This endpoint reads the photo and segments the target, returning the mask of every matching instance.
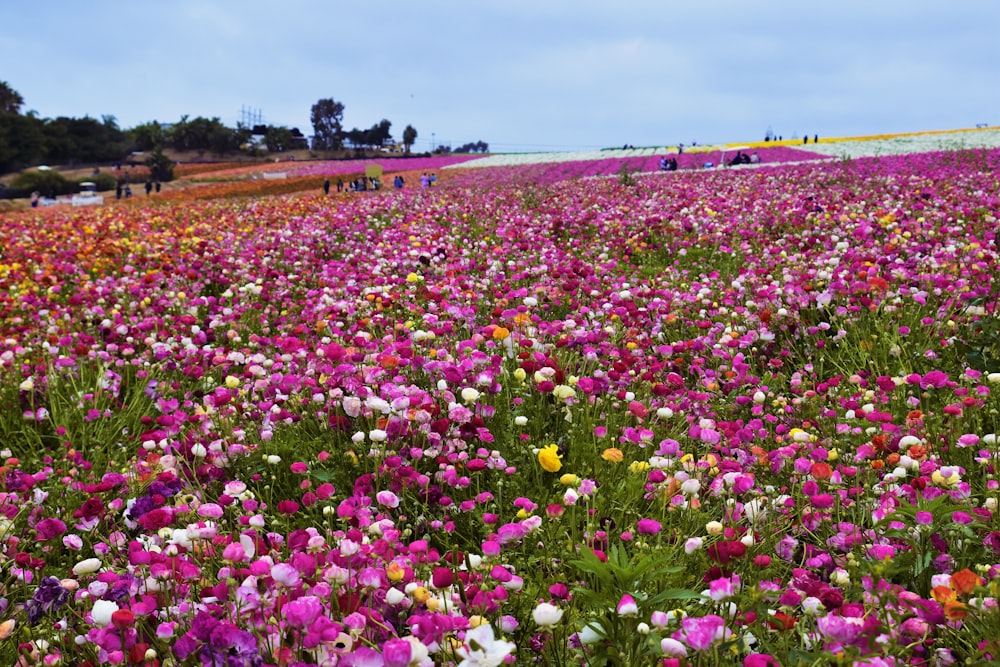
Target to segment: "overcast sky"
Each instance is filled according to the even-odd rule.
[[[320,98],[331,97],[345,104],[344,127],[368,128],[386,117],[397,140],[408,123],[418,129],[417,150],[484,140],[496,151],[573,149],[759,140],[770,127],[777,136],[848,136],[1000,124],[1000,0],[697,0],[505,0],[339,1],[305,0],[3,1],[0,11],[0,78],[25,97],[24,109],[45,118],[114,115],[123,129],[151,120],[174,122],[183,115],[217,117],[230,127],[258,110],[264,123],[296,127],[311,135],[310,108]]]

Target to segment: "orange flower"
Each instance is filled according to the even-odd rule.
[[[944,604],[956,600],[957,596],[954,590],[949,586],[945,586],[935,586],[931,591],[931,595],[935,601],[936,601],[940,604]]]
[[[827,480],[831,478],[833,470],[829,464],[822,462],[814,462],[811,467],[811,474],[813,478],[819,481]]]
[[[602,452],[601,456],[603,460],[614,463],[622,462],[624,456],[623,452],[617,448],[607,448]]]
[[[970,593],[978,586],[982,584],[982,578],[967,568],[951,575],[950,581],[950,585],[958,595],[965,595]]]

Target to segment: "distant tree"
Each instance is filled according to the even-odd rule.
[[[370,128],[368,140],[371,146],[379,148],[392,141],[392,137],[390,133],[391,123],[388,119],[382,119],[381,121]]]
[[[145,160],[145,164],[149,167],[151,177],[155,180],[162,182],[167,182],[173,180],[175,162],[164,154],[162,148],[158,146],[153,151],[151,155]]]
[[[325,98],[317,101],[311,108],[311,121],[314,130],[313,143],[313,150],[338,150],[343,147],[344,140],[342,123],[345,106],[331,98]]]
[[[402,134],[402,140],[406,153],[409,153],[418,136],[417,130],[410,125],[407,125]]]
[[[7,113],[0,113],[0,173],[15,171],[30,165],[37,164],[44,158],[46,141],[45,127],[42,121],[32,116],[24,116]]]
[[[477,141],[464,144],[453,151],[455,153],[464,153],[479,152],[484,153],[488,152],[488,144],[483,141]]]
[[[129,137],[134,148],[140,151],[149,151],[164,144],[165,136],[163,126],[155,120],[135,126],[126,132]]]
[[[291,148],[294,136],[290,130],[286,127],[282,127],[270,126],[264,138],[265,144],[269,152],[282,152]]]
[[[24,98],[5,81],[0,81],[0,113],[20,114],[20,110],[24,103]]]
[[[81,118],[60,117],[43,121],[43,129],[46,141],[44,160],[49,163],[68,164],[95,162],[107,162],[121,159],[122,155],[128,152],[130,141],[124,132],[120,129],[114,116],[106,115],[99,121],[88,116]]]

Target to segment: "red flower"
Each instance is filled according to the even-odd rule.
[[[277,507],[279,513],[290,515],[296,513],[299,509],[299,505],[296,501],[290,500],[283,500],[278,502]]]
[[[148,512],[140,517],[138,520],[139,525],[146,531],[156,531],[171,524],[173,519],[172,512],[164,508],[158,508]]]

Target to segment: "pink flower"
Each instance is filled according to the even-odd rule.
[[[624,594],[621,598],[616,609],[619,616],[632,617],[638,615],[638,607],[633,597],[628,594]]]
[[[715,615],[707,615],[703,617],[685,617],[681,622],[682,629],[673,634],[673,638],[684,643],[689,647],[697,651],[703,651],[709,649],[716,641],[724,638],[728,633],[725,628],[725,622],[722,617]]]
[[[394,638],[386,641],[382,648],[382,656],[384,661],[385,667],[406,667],[410,664],[413,652],[411,643],[405,639]]]
[[[639,534],[656,535],[663,529],[661,523],[652,519],[645,518],[639,520],[637,524],[637,530]]]
[[[43,542],[60,536],[65,533],[67,528],[64,522],[56,518],[46,518],[36,524],[35,527],[39,541]]]
[[[283,606],[282,611],[286,621],[293,627],[300,628],[309,628],[323,611],[322,603],[318,597],[310,595],[298,598],[289,602]]]

